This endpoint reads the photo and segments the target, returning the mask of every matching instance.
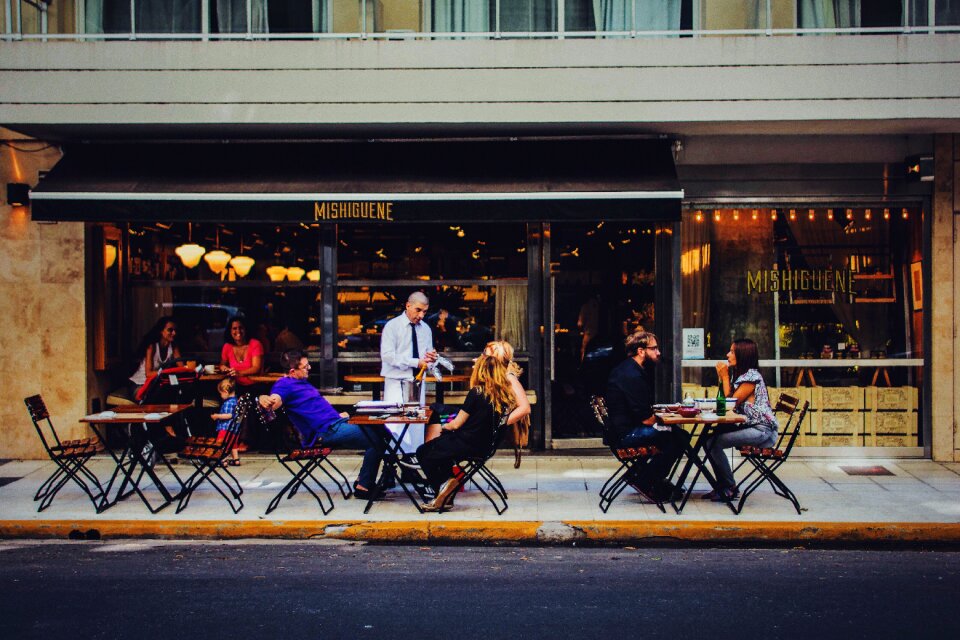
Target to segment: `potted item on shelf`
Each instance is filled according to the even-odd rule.
[[[829,344],[825,344],[822,349],[820,355],[820,359],[833,359],[833,352],[832,348]]]

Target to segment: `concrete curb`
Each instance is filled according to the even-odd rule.
[[[252,538],[308,540],[325,539],[396,544],[552,545],[612,545],[664,543],[673,542],[716,545],[759,544],[960,544],[960,523],[832,522],[758,522],[702,521],[678,523],[663,523],[652,521],[397,521],[390,522],[350,521],[231,521],[112,520],[13,520],[0,522],[0,538],[41,539],[100,539],[139,538],[177,539],[229,539]]]

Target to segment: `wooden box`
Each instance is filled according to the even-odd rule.
[[[916,387],[905,386],[901,387],[869,387],[865,388],[866,400],[866,406],[868,410],[916,411],[918,409],[919,393]]]
[[[856,386],[848,386],[844,387],[816,387],[811,389],[812,395],[811,405],[818,411],[858,411],[864,409],[864,390]]]

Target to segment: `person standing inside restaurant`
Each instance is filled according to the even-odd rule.
[[[625,347],[628,357],[611,371],[608,379],[606,399],[612,435],[617,446],[627,448],[646,446],[656,446],[662,451],[648,463],[643,465],[631,480],[631,486],[655,501],[673,500],[678,491],[666,477],[689,443],[690,434],[681,429],[659,429],[655,427],[656,419],[652,407],[654,400],[654,371],[661,358],[657,337],[652,333],[640,330],[627,337]]]
[[[262,370],[264,351],[263,345],[258,339],[248,337],[248,328],[244,319],[239,316],[233,316],[228,322],[221,355],[220,370],[231,378],[235,379],[238,386],[243,387],[250,387],[255,383],[248,376],[260,374]],[[241,434],[238,448],[241,452],[248,450],[249,430],[249,422],[241,427]]]
[[[758,350],[755,342],[750,339],[738,339],[731,344],[726,360],[716,363],[719,383],[725,396],[736,398],[735,411],[746,417],[746,422],[737,430],[718,434],[708,439],[704,446],[717,480],[717,488],[702,497],[716,501],[730,500],[738,496],[735,479],[725,449],[747,445],[762,447],[774,447],[777,441],[779,426],[770,402],[766,386],[758,369],[759,365]]]
[[[177,327],[171,316],[162,316],[141,340],[134,354],[138,359],[138,367],[129,379],[131,386],[131,398],[136,398],[137,393],[149,377],[154,374],[162,367],[176,366],[181,356],[176,340]]]
[[[281,365],[286,374],[274,383],[268,395],[259,395],[258,402],[262,407],[274,411],[284,406],[288,417],[299,434],[302,448],[309,448],[319,446],[335,448],[360,449],[365,451],[357,479],[353,486],[356,498],[367,499],[371,497],[384,448],[376,436],[376,426],[365,427],[372,430],[369,435],[364,433],[363,428],[348,422],[349,414],[337,412],[309,381],[310,364],[305,353],[297,349],[282,353]]]
[[[389,402],[403,402],[409,400],[403,396],[404,383],[412,384],[415,376],[421,369],[436,361],[437,354],[433,347],[432,329],[422,321],[429,307],[429,300],[424,293],[417,291],[410,294],[406,303],[404,312],[387,322],[382,333],[380,350],[382,366],[381,375],[384,379],[384,388],[383,399]],[[404,437],[401,448],[405,452],[414,452],[423,442],[423,430],[415,428],[408,428]],[[387,425],[395,434],[399,434],[403,427],[398,425]]]

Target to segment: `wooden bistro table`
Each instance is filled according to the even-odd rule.
[[[404,492],[420,513],[424,513],[420,503],[428,498],[418,490],[416,486],[409,487],[404,474],[397,471],[398,462],[402,454],[401,447],[403,438],[410,427],[424,428],[431,416],[431,410],[427,408],[424,416],[409,417],[403,414],[356,414],[349,418],[348,423],[360,426],[371,443],[376,447],[381,442],[385,443],[383,458],[383,469],[377,483],[372,489],[364,513],[368,513],[374,502],[385,490],[386,483],[394,477]],[[404,426],[395,434],[384,426],[387,424]]]
[[[369,374],[348,374],[343,377],[344,381],[350,383],[360,383],[371,384],[372,388],[372,399],[376,401],[381,399],[384,380],[384,376]],[[448,374],[443,376],[441,380],[436,383],[436,401],[442,403],[443,399],[444,384],[449,383],[456,383],[469,382],[471,376],[467,374]]]
[[[117,465],[110,479],[96,512],[101,513],[133,493],[137,494],[151,512],[155,514],[179,497],[185,484],[156,445],[166,425],[182,418],[182,413],[193,406],[189,404],[158,404],[154,405],[126,405],[117,407],[110,411],[86,416],[79,421],[89,424],[101,441],[107,443],[105,427],[111,425],[130,425],[130,434],[126,446],[119,454],[111,448],[106,448]],[[146,476],[163,498],[157,507],[153,505],[145,493],[142,483]],[[156,473],[156,465],[163,465],[178,485],[171,491]],[[156,463],[148,459],[153,454],[144,452],[148,443],[156,456]],[[121,479],[117,491],[113,494],[113,486]]]
[[[675,482],[678,487],[683,486],[691,469],[695,466],[697,470],[687,489],[679,506],[674,501],[672,504],[677,514],[681,512],[688,500],[701,473],[707,480],[712,488],[716,489],[716,480],[708,468],[704,448],[706,441],[710,436],[727,431],[735,430],[746,421],[745,417],[728,409],[726,415],[721,416],[711,413],[701,413],[694,417],[685,417],[675,413],[664,412],[655,414],[659,423],[667,426],[678,427],[685,425],[700,425],[700,431],[691,447],[689,443],[685,452],[687,460]],[[736,508],[731,501],[724,501],[736,515]]]

